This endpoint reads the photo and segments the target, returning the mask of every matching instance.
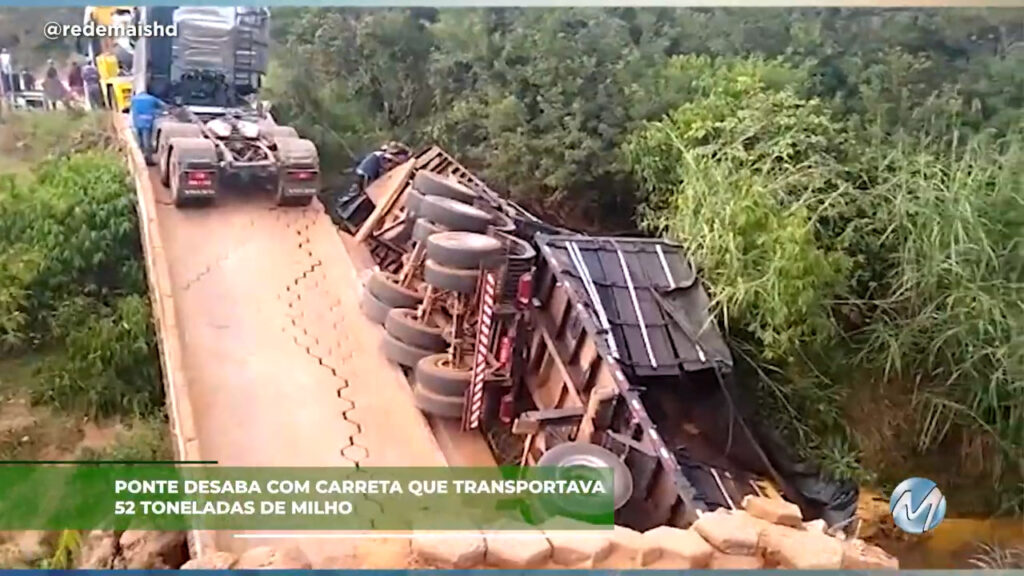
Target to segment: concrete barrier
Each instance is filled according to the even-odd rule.
[[[113,114],[112,121],[122,147],[128,168],[134,181],[141,239],[151,300],[171,432],[176,460],[195,461],[203,459],[195,429],[187,379],[183,367],[183,356],[169,268],[163,254],[163,246],[156,218],[156,200],[143,155],[136,143],[130,123],[124,114]],[[193,531],[188,536],[191,557],[197,558],[213,549],[211,534]]]

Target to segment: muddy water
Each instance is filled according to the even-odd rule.
[[[900,567],[906,569],[932,569],[977,568],[970,561],[980,552],[979,544],[997,545],[1003,548],[1015,547],[1024,549],[1024,518],[1003,518],[990,520],[947,518],[932,532],[925,536],[912,539],[880,536],[871,540],[900,559]]]

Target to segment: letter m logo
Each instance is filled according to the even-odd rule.
[[[937,486],[932,486],[916,508],[913,507],[914,490],[905,490],[892,506],[892,513],[895,524],[905,531],[915,533],[922,533],[934,527],[937,513],[944,502],[944,498]],[[942,519],[940,515],[938,522]]]

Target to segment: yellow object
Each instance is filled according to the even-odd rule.
[[[103,82],[104,96],[107,106],[111,109],[116,111],[125,112],[129,111],[132,95],[133,97],[133,80],[129,77],[116,77]]]
[[[105,81],[109,79],[114,78],[120,75],[120,72],[117,57],[112,54],[104,53],[96,57],[95,61],[95,65],[100,76],[101,80]]]
[[[113,49],[117,40],[110,38],[96,38],[90,45],[90,56],[99,73],[104,102],[109,109],[124,112],[128,110],[133,92],[133,81],[130,70],[122,70],[121,65]],[[118,24],[128,24],[133,20],[136,8],[128,6],[98,7],[88,6],[85,10],[85,21],[107,26]]]

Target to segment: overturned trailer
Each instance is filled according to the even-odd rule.
[[[502,198],[442,150],[433,147],[388,174],[366,193],[369,206],[350,228],[358,240],[367,244],[378,268],[396,273],[408,266],[416,219],[404,205],[414,196],[418,173],[444,178],[476,193],[474,203],[493,213],[494,234],[515,236],[532,244],[534,256],[529,262],[510,257],[499,275],[501,287],[493,307],[493,316],[477,334],[475,349],[484,351],[482,365],[498,367],[488,372],[479,387],[466,387],[465,403],[479,408],[461,412],[465,428],[481,427],[497,460],[504,464],[543,465],[596,464],[626,471],[618,476],[616,522],[641,530],[664,524],[687,526],[702,512],[722,508],[738,508],[746,495],[782,496],[800,505],[806,518],[824,518],[830,526],[845,525],[855,511],[857,491],[854,485],[821,481],[814,468],[790,459],[784,444],[760,426],[736,385],[732,355],[710,316],[710,300],[683,246],[656,239],[585,236],[547,224],[516,205]]]

